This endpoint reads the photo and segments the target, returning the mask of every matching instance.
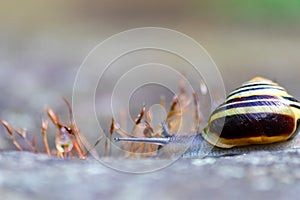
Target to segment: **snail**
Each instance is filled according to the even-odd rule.
[[[209,118],[208,124],[201,132],[188,135],[169,135],[166,124],[163,127],[166,137],[162,138],[115,138],[116,141],[130,141],[155,143],[164,146],[171,144],[172,148],[171,153],[175,153],[179,146],[185,145],[185,151],[183,155],[187,157],[202,156],[216,156],[238,154],[246,153],[250,151],[267,150],[277,150],[300,147],[300,138],[298,131],[300,120],[300,103],[282,87],[276,83],[268,79],[260,77],[255,77],[233,91],[227,96],[226,100],[213,111]]]

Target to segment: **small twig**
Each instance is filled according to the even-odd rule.
[[[173,99],[172,103],[170,107],[169,112],[167,116],[166,121],[170,120],[170,118],[172,118],[176,113],[177,115],[176,109],[177,103],[178,105],[178,96],[175,95]]]
[[[64,97],[63,96],[63,100],[66,104],[68,108],[69,116],[70,123],[73,123],[73,113],[72,108],[68,100]]]
[[[58,117],[53,111],[54,110],[52,110],[48,107],[47,106],[46,111],[49,117],[55,126],[59,129],[63,126],[61,125]]]
[[[31,149],[33,152],[38,152],[36,148],[32,145],[32,142],[27,139],[26,135],[27,135],[25,130],[18,129],[14,128],[14,130],[17,134],[21,136],[21,137],[25,142]]]
[[[48,122],[47,120],[42,119],[42,129],[43,139],[47,155],[51,156],[51,154],[47,138],[47,134]]]
[[[88,150],[87,151],[84,155],[86,157],[99,143],[102,139],[103,139],[104,135],[100,135],[93,146],[94,147],[92,147]]]
[[[77,139],[73,139],[72,141],[75,148],[77,152],[80,159],[84,159],[86,158],[85,154],[87,154],[83,152],[81,148],[79,143],[78,143]]]
[[[140,124],[143,117],[145,113],[145,105],[144,105],[141,110],[141,111],[138,115],[136,120],[135,121],[135,125],[136,125]]]
[[[111,144],[112,140],[112,136],[114,132],[115,126],[114,122],[114,118],[112,118],[112,120],[110,128],[110,137],[109,135],[110,144]],[[112,151],[111,145],[109,145],[109,154],[111,157]]]
[[[23,149],[17,141],[14,136],[12,127],[9,125],[7,121],[3,120],[1,120],[1,122],[8,132],[13,142],[13,143],[18,150],[23,151]]]

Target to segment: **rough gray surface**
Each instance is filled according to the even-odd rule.
[[[94,159],[84,160],[63,160],[42,155],[18,152],[0,152],[0,188],[1,199],[65,199],[69,200],[84,199],[186,199],[205,199],[209,198],[216,199],[297,199],[300,188],[300,150],[286,150],[277,152],[258,152],[245,155],[227,157],[196,159],[181,159],[169,166],[155,172],[140,174],[123,173],[106,167]],[[121,162],[125,165],[143,166],[152,162],[163,162],[163,160],[152,159],[140,160],[119,160],[109,159],[107,163]]]

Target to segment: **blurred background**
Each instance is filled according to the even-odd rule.
[[[171,0],[158,1],[160,0],[144,1],[137,0],[119,1],[102,0],[98,1],[40,1],[34,0],[20,1],[12,0],[8,1],[0,0],[0,114],[0,118],[7,120],[15,127],[24,128],[34,133],[40,134],[40,119],[45,116],[45,107],[48,105],[66,118],[67,112],[65,105],[61,99],[62,95],[71,99],[74,80],[78,69],[86,55],[100,42],[114,34],[136,27],[155,26],[173,29],[183,33],[195,39],[207,50],[217,65],[223,78],[227,92],[237,87],[243,82],[255,76],[263,76],[275,80],[288,89],[296,98],[300,99],[299,79],[300,65],[300,0],[294,0],[242,0],[230,0],[226,1],[218,0],[205,1],[193,0],[189,1]],[[7,141],[0,140],[0,149],[7,148]],[[90,117],[83,114],[84,118]],[[1,132],[5,131],[1,128]]]

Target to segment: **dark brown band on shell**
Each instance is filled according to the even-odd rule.
[[[240,114],[218,118],[214,120],[210,123],[210,132],[219,134],[220,132],[220,137],[226,139],[235,139],[255,137],[264,136],[272,137],[273,136],[287,136],[292,134],[294,130],[295,125],[295,121],[293,117],[288,115],[272,113],[248,113],[246,114]]]

